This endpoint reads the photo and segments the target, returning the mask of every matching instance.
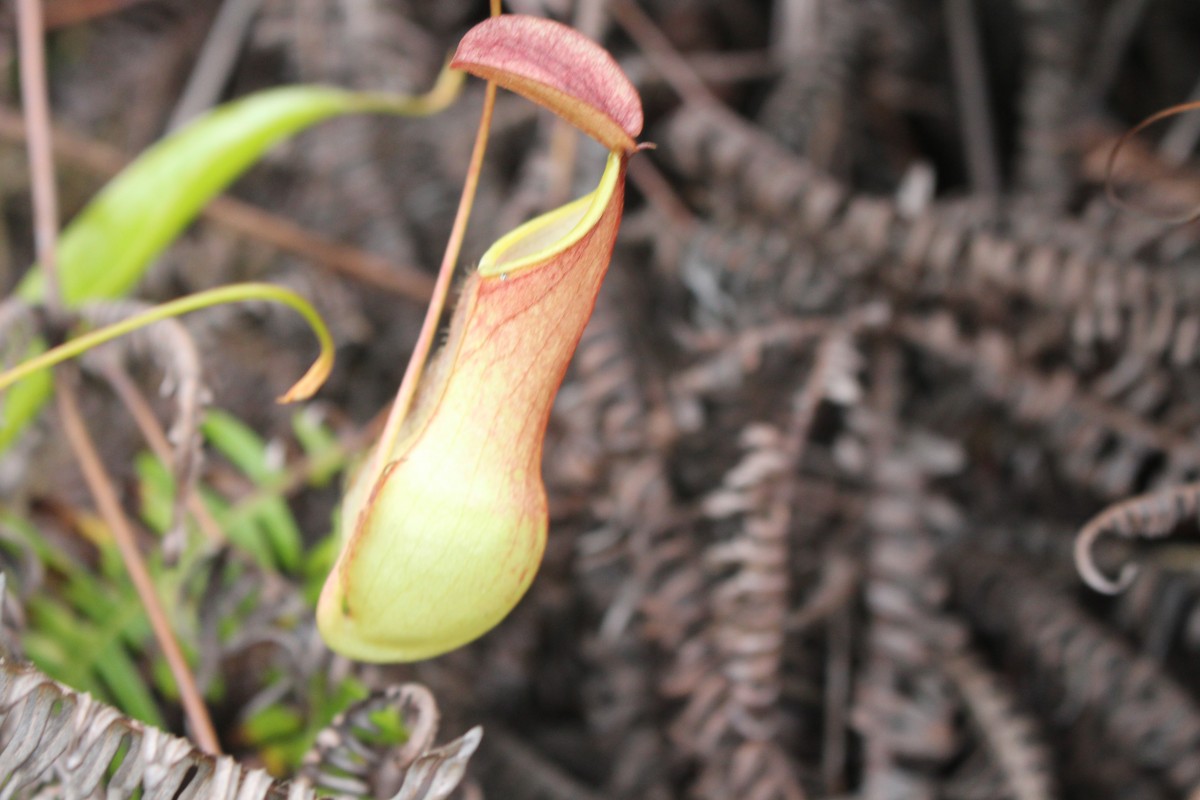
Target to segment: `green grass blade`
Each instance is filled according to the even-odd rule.
[[[249,508],[243,509],[264,536],[277,566],[288,572],[294,571],[299,565],[302,555],[302,534],[284,499],[271,491],[282,478],[285,470],[271,463],[266,442],[240,420],[217,409],[209,409],[201,425],[201,430],[208,441],[226,458],[255,483],[263,495],[249,500]],[[240,510],[235,506],[234,515]]]
[[[272,463],[267,451],[267,444],[254,430],[232,415],[217,408],[208,408],[200,427],[205,438],[240,471],[260,486],[281,478],[281,468]]]
[[[131,716],[149,724],[162,728],[165,724],[157,704],[138,667],[119,642],[114,642],[95,659],[94,666],[98,676],[117,706]]]

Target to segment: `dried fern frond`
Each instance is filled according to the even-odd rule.
[[[845,161],[845,152],[857,131],[852,117],[861,110],[853,101],[859,91],[865,43],[867,39],[866,3],[834,1],[814,3],[820,18],[819,31],[811,49],[786,65],[786,70],[765,101],[760,121],[764,128],[791,150],[804,154],[815,163],[828,168]]]
[[[692,789],[696,797],[713,798],[742,796],[792,798],[805,796],[787,738],[788,722],[780,700],[784,693],[784,661],[797,541],[797,467],[803,459],[818,406],[827,398],[844,401],[857,394],[858,353],[842,325],[835,326],[823,336],[810,373],[793,396],[790,419],[784,431],[768,423],[749,423],[741,434],[742,457],[699,504],[715,533],[693,575],[700,576],[702,626],[679,646],[662,686],[667,697],[686,698],[670,730],[677,748],[702,764]]]
[[[669,763],[663,736],[656,726],[655,670],[647,669],[652,649],[642,633],[639,604],[657,569],[650,553],[679,526],[671,523],[678,515],[660,444],[674,432],[656,421],[664,419],[661,404],[653,401],[641,376],[653,370],[642,362],[647,353],[634,349],[629,312],[631,287],[619,272],[606,281],[577,352],[571,377],[559,396],[554,413],[564,422],[565,435],[551,457],[558,468],[548,472],[573,489],[587,493],[591,524],[574,541],[574,578],[596,622],[581,647],[587,671],[582,687],[586,716],[597,746],[615,765],[605,785],[605,796],[631,798],[662,796]],[[520,754],[508,753],[505,741],[496,740],[489,756],[485,747],[485,771],[503,787],[528,779],[549,798],[553,794],[531,777]],[[580,796],[563,787],[564,796]]]
[[[422,753],[429,749],[437,732],[439,713],[433,696],[425,687],[415,684],[406,684],[387,689],[353,705],[334,719],[318,736],[312,749],[306,757],[301,772],[318,787],[353,796],[373,795],[380,784],[393,782]],[[402,746],[396,747],[371,743],[370,739],[385,734],[376,715],[390,710],[400,711],[408,738]]]
[[[176,800],[316,800],[318,795],[306,779],[284,785],[262,770],[248,769],[227,756],[215,757],[202,752],[189,742],[126,717],[111,707],[53,681],[32,666],[0,658],[0,798],[46,797],[51,788],[64,798],[172,798]],[[460,780],[468,758],[477,746],[482,732],[477,727],[453,743],[411,759],[394,800],[443,800]],[[408,687],[399,687],[382,695],[390,700],[403,696]]]
[[[1075,221],[1055,218],[1052,225],[1033,225],[1041,232],[997,231],[995,218],[979,213],[963,215],[957,206],[939,205],[912,219],[892,200],[853,193],[850,188],[783,150],[759,132],[730,114],[686,106],[666,126],[663,149],[685,175],[736,195],[737,216],[751,216],[760,225],[773,224],[801,247],[818,246],[837,262],[842,281],[882,280],[889,293],[990,307],[1001,297],[1028,303],[1038,315],[1067,323],[1076,344],[1143,354],[1148,360],[1184,364],[1197,358],[1197,318],[1187,299],[1195,297],[1200,277],[1182,263],[1162,267],[1097,251],[1097,237]]]
[[[966,629],[944,609],[950,582],[939,562],[933,497],[925,486],[940,467],[917,436],[906,442],[900,422],[901,396],[896,392],[903,365],[897,348],[881,350],[871,372],[871,395],[866,406],[872,417],[864,424],[876,487],[867,507],[868,542],[863,597],[867,616],[864,661],[854,694],[850,725],[862,736],[866,767],[860,792],[866,798],[933,798],[939,796],[941,776],[961,746],[961,737],[954,722],[959,708],[948,678],[938,666],[960,653],[966,642]]]
[[[998,765],[1004,780],[1007,796],[1014,800],[1051,800],[1055,797],[1049,749],[1039,738],[1030,719],[1016,710],[1011,695],[981,662],[969,653],[946,661],[946,671],[954,682],[965,707],[972,717],[994,763]]]
[[[1089,27],[1079,21],[1087,18],[1088,9],[1078,0],[1047,3],[1036,0],[1021,0],[1015,5],[1022,21],[1025,57],[1023,83],[1018,100],[1020,113],[1019,156],[1016,172],[1020,188],[1037,199],[1046,208],[1062,210],[1075,183],[1077,170],[1067,146],[1072,125],[1077,125],[1081,114],[1078,86],[1080,68],[1083,57],[1084,33]]]
[[[33,667],[0,660],[0,775],[4,775],[4,797],[26,797],[49,786],[59,786],[64,797],[81,798],[100,796],[127,798],[140,791],[147,797],[240,798],[255,800],[283,796],[265,771],[244,769],[231,758],[207,756],[187,741],[135,721],[104,704],[50,680]],[[287,792],[288,800],[307,800],[315,794],[299,784]],[[110,766],[120,763],[109,778]]]
[[[1017,422],[1036,424],[1045,431],[1049,447],[1062,462],[1063,469],[1077,482],[1110,496],[1129,492],[1147,458],[1160,452],[1164,457],[1161,468],[1168,476],[1200,466],[1200,450],[1186,433],[1145,418],[1082,387],[1076,373],[1063,367],[1047,373],[1036,369],[1020,358],[1010,338],[1001,331],[986,328],[967,335],[951,314],[938,312],[927,316],[903,318],[897,325],[900,335],[939,360],[969,371],[978,392],[1005,405]],[[1115,439],[1116,446],[1108,446],[1109,438]]]
[[[962,607],[977,629],[998,643],[1005,658],[1025,666],[1022,689],[1033,689],[1042,715],[1065,727],[1072,725],[1071,736],[1080,735],[1080,725],[1111,743],[1145,774],[1152,774],[1186,797],[1200,789],[1200,709],[1189,692],[1154,662],[1133,652],[1127,644],[1088,616],[1064,591],[1030,574],[1030,567],[990,552],[966,548],[953,552],[950,561]]]

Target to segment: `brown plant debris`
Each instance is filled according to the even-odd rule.
[[[29,797],[34,790],[56,787],[70,797],[88,797],[102,791],[107,798],[156,797],[257,800],[280,796],[292,800],[316,800],[318,795],[303,779],[282,786],[263,771],[247,769],[228,756],[216,757],[200,752],[191,743],[125,717],[112,708],[51,681],[33,667],[0,660],[0,774],[4,774],[6,796]],[[444,800],[461,778],[465,763],[478,744],[480,733],[476,728],[461,739],[436,750],[429,747],[432,732],[393,754],[402,781],[392,800]],[[314,773],[343,768],[346,761],[339,748],[348,747],[346,735],[336,723],[322,735],[314,761]],[[424,714],[436,713],[427,691],[416,686],[393,689],[373,702],[398,703],[401,710],[412,711],[406,698],[425,693]],[[428,732],[429,723],[417,716],[417,729]]]

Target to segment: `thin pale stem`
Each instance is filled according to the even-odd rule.
[[[43,35],[44,25],[41,1],[37,0],[18,0],[18,39],[21,87],[29,154],[36,254],[46,277],[46,303],[53,311],[59,307],[56,255],[58,208],[54,170]]]
[[[148,0],[54,0],[46,10],[46,31],[80,24],[99,17],[115,13]]]
[[[166,433],[159,422],[148,400],[124,369],[118,363],[106,363],[102,370],[104,377],[139,429],[148,445],[157,458],[165,464],[170,464],[172,459],[172,449]],[[189,485],[180,485],[177,490],[183,493],[183,502],[207,540],[215,546],[226,542],[225,534],[200,497]]]
[[[496,85],[489,81],[486,87],[482,112],[460,201],[428,308],[416,342],[372,459],[369,474],[377,479],[382,473],[410,410],[442,316],[475,197],[489,136],[496,95]],[[493,15],[498,14],[499,0],[493,0]]]
[[[179,689],[181,701],[198,745],[209,753],[220,754],[220,745],[203,699],[157,594],[155,586],[138,547],[132,526],[125,515],[117,495],[84,422],[73,387],[64,374],[60,374],[57,404],[63,426],[77,458],[86,483],[100,513],[111,533],[169,667]]]
[[[486,87],[482,112],[459,204],[427,311],[395,399],[388,414],[379,442],[371,459],[368,472],[373,482],[381,476],[410,410],[441,319],[473,205],[489,136],[496,95],[496,85],[489,81]],[[490,0],[490,14],[494,17],[501,14],[501,0]]]

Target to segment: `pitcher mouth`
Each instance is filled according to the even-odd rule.
[[[478,268],[479,274],[484,277],[499,277],[532,267],[544,262],[575,244],[594,228],[602,216],[618,186],[624,154],[610,151],[604,172],[596,189],[589,194],[525,223],[496,241],[481,258]]]

